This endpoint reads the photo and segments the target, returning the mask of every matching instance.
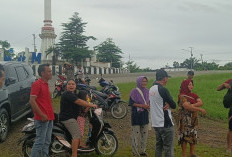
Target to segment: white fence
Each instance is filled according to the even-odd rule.
[[[124,69],[116,68],[111,68],[95,67],[84,67],[83,70],[84,68],[84,73],[87,74],[107,74],[124,73],[129,73],[128,70]],[[50,67],[52,70],[53,75],[55,75],[57,73],[62,73],[62,66],[60,65],[50,65]],[[34,73],[36,77],[37,75],[38,77],[38,69],[39,65],[37,64],[35,65],[31,65]],[[74,68],[75,69],[77,69],[76,65]]]

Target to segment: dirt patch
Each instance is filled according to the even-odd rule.
[[[199,119],[199,143],[206,145],[213,148],[220,148],[225,146],[226,144],[226,136],[227,132],[226,123],[225,121],[213,120],[201,117]],[[123,119],[113,119],[110,113],[106,113],[104,118],[106,122],[109,122],[117,137],[119,142],[119,147],[118,151],[122,150],[125,147],[130,147],[131,145],[130,141],[131,131],[131,127],[130,112],[129,112],[127,116]],[[0,152],[8,152],[9,156],[20,157],[22,156],[21,145],[18,145],[17,142],[20,137],[22,137],[22,133],[20,132],[23,126],[28,123],[26,119],[24,119],[12,125],[9,135],[7,139],[4,143],[0,143]],[[148,150],[153,150],[155,145],[155,134],[153,128],[149,133],[149,138],[147,146]],[[130,108],[128,106],[128,110],[130,111]]]

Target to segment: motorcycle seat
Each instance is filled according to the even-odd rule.
[[[106,99],[108,96],[107,94],[97,91],[92,91],[95,93],[99,96]]]

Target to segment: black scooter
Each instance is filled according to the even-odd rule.
[[[95,151],[99,154],[104,155],[113,155],[117,150],[118,146],[118,142],[116,137],[113,132],[110,128],[112,127],[109,124],[104,122],[101,116],[101,113],[97,112],[100,108],[95,110],[94,109],[90,109],[89,114],[89,122],[92,126],[91,136],[88,137],[86,144],[89,148],[90,149],[82,149],[78,148],[78,153],[89,153]],[[67,153],[71,153],[71,144],[72,138],[70,134],[63,124],[58,121],[58,116],[56,113],[56,120],[54,121],[54,125],[52,135],[52,141],[50,147],[50,156],[57,156],[58,154]],[[31,149],[33,145],[36,134],[34,124],[34,120],[32,119],[28,119],[32,122],[23,127],[22,133],[24,133],[23,137],[18,140],[19,144],[23,142],[22,149],[24,156],[25,157],[29,157],[31,153]]]

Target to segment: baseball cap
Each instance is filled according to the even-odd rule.
[[[188,71],[188,73],[186,74],[190,75],[194,75],[194,71]]]
[[[160,69],[156,71],[156,80],[161,80],[166,77],[170,77],[164,69]]]

